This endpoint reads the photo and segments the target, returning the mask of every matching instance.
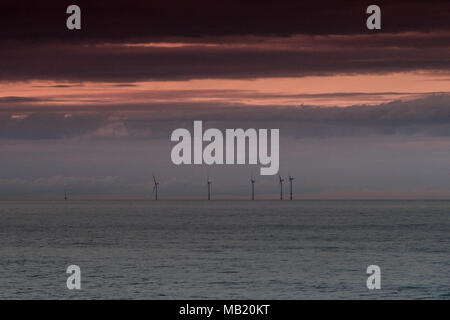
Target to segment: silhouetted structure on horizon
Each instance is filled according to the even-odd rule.
[[[252,198],[250,199],[255,200],[254,193],[254,185],[256,181],[254,179],[252,174],[251,176],[252,192]]]
[[[207,180],[208,194],[208,200],[212,199],[211,198],[211,186],[212,182],[209,180],[209,176],[207,176]]]
[[[279,173],[280,192],[280,200],[283,200],[283,185],[284,179],[282,179],[282,178]]]
[[[294,178],[289,175],[290,189],[290,200],[293,200],[293,194],[292,185],[292,181],[296,178]]]
[[[155,194],[155,200],[158,200],[158,188],[159,182],[157,182],[154,174],[152,174],[154,183],[153,193]]]

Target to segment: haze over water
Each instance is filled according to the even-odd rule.
[[[330,298],[379,299],[450,299],[450,291],[448,251],[450,247],[450,201],[157,201],[3,201],[0,205],[0,298],[111,299],[214,299],[326,299]],[[72,264],[80,265],[82,286],[82,291],[71,291],[66,288],[66,267]],[[366,267],[373,264],[381,266],[381,290],[369,291],[366,287]]]

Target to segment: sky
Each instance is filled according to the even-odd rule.
[[[171,132],[179,127],[192,130],[193,120],[202,120],[206,128],[280,128],[280,174],[295,176],[294,191],[296,199],[450,199],[450,3],[446,1],[380,1],[382,30],[367,30],[366,23],[368,1],[245,1],[183,1],[15,1],[2,1],[0,15],[0,199],[59,199],[66,189],[73,199],[152,198],[152,171],[160,180],[160,199],[205,198],[207,176],[213,180],[213,194],[216,199],[247,199],[251,192],[250,175],[256,175],[256,195],[262,199],[276,199],[278,195],[278,177],[258,175],[260,165],[188,165],[176,166],[171,161]],[[66,7],[74,3],[80,6],[82,30],[66,29]]]

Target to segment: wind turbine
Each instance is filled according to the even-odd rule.
[[[296,178],[294,178],[289,175],[290,189],[290,200],[293,200],[292,187],[292,181]]]
[[[157,181],[154,174],[152,174],[154,183],[153,193],[155,194],[155,200],[158,200],[158,188],[159,182],[157,182]]]
[[[281,178],[280,173],[279,175],[280,191],[280,200],[283,200],[283,185],[284,179]]]
[[[212,183],[209,178],[209,174],[207,177],[208,194],[208,200],[210,200],[211,196],[211,183]]]
[[[256,179],[255,181],[252,174],[251,177],[252,191],[252,200],[254,200],[254,185],[256,181]]]

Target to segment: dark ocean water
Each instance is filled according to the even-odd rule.
[[[7,299],[92,299],[194,299],[207,298],[238,299],[242,298],[261,299],[450,299],[450,201],[444,201],[212,201],[38,201],[14,202],[0,202],[0,298]],[[82,290],[67,290],[66,285],[66,267],[72,264],[80,265]],[[373,264],[381,267],[381,290],[368,290],[366,286],[366,267]]]

